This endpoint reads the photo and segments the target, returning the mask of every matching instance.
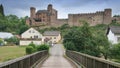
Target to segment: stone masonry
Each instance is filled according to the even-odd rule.
[[[26,24],[30,26],[36,26],[40,27],[43,26],[58,27],[64,24],[69,24],[71,26],[80,26],[84,20],[85,21],[87,22],[92,26],[93,26],[97,24],[107,24],[111,23],[112,17],[112,9],[104,9],[104,11],[98,11],[94,13],[90,13],[76,14],[68,14],[68,19],[58,19],[57,17],[58,13],[57,15],[57,10],[53,9],[53,8],[52,4],[49,4],[47,8],[47,10],[38,10],[36,13],[36,8],[32,7],[30,9],[30,17],[26,20]]]

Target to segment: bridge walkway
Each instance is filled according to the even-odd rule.
[[[50,48],[50,55],[48,59],[44,62],[43,63],[42,65],[38,65],[37,68],[75,68],[75,66],[70,63],[65,57],[64,59],[64,50],[62,46],[62,44],[55,44],[54,46]]]

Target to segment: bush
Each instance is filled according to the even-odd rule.
[[[77,50],[73,42],[66,42],[64,45],[67,50],[72,50],[76,51]]]
[[[31,46],[27,46],[26,49],[26,54],[30,54],[34,52],[34,48]]]
[[[37,51],[45,50],[49,50],[49,46],[45,44],[43,44],[38,46],[37,47]]]
[[[29,46],[33,46],[31,47],[36,48],[36,46],[33,42],[28,45]]]
[[[8,44],[14,44],[19,45],[19,39],[16,37],[12,37],[4,40],[8,42]]]

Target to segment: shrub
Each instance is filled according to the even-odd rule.
[[[33,46],[31,47],[36,48],[36,46],[33,42],[28,45],[29,46]]]
[[[49,46],[45,44],[43,44],[38,46],[37,47],[37,51],[45,50],[49,50]]]
[[[72,50],[76,51],[77,50],[73,42],[66,42],[64,45],[67,50]]]
[[[10,37],[12,38],[8,38],[4,40],[7,41],[8,45],[9,44],[15,45],[13,44],[19,45],[19,39],[16,37]]]
[[[34,48],[31,46],[27,46],[26,49],[26,54],[30,54],[34,52]]]

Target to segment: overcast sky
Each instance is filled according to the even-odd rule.
[[[58,18],[67,18],[69,13],[87,13],[99,11],[103,11],[106,8],[110,8],[112,9],[112,13],[114,13],[111,15],[120,14],[120,0],[0,0],[0,3],[3,4],[5,13],[6,15],[13,14],[19,16],[19,17],[30,16],[30,12],[29,14],[30,10],[29,11],[30,7],[36,7],[37,10],[47,9],[47,5],[49,4],[53,4],[53,8],[57,10],[58,10]]]

